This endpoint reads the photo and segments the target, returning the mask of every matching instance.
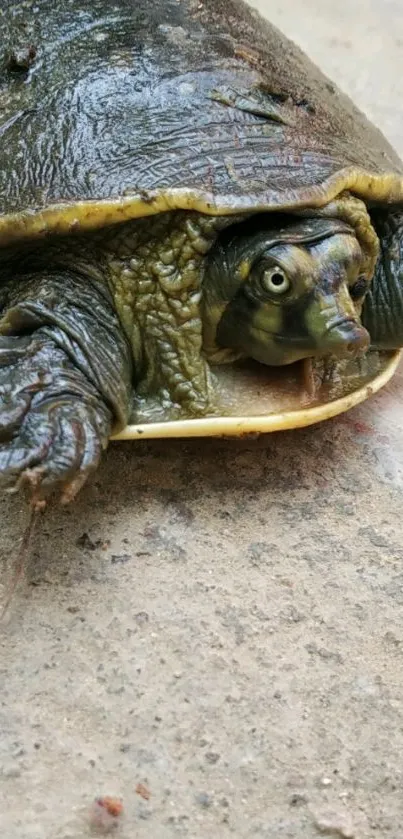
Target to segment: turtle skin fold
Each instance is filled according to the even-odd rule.
[[[403,346],[403,214],[402,210],[385,211],[380,208],[371,212],[372,220],[380,241],[380,254],[374,276],[364,302],[362,317],[363,323],[370,333],[372,347],[379,350],[393,350]]]
[[[34,504],[40,504],[55,492],[63,503],[72,500],[98,464],[112,430],[124,426],[128,417],[131,387],[131,370],[130,351],[118,319],[104,291],[74,275],[64,273],[62,277],[41,275],[22,278],[5,289],[5,296],[10,295],[0,323],[0,486],[11,489],[27,486]]]

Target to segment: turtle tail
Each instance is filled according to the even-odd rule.
[[[365,298],[362,314],[362,322],[370,334],[372,348],[380,350],[391,350],[403,347],[403,210],[389,211],[376,210],[371,213],[372,222],[380,239],[380,252],[370,289]]]

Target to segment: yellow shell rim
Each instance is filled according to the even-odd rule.
[[[6,246],[25,239],[52,234],[66,235],[80,231],[91,230],[137,218],[174,210],[196,211],[208,215],[234,215],[238,213],[321,208],[347,190],[363,200],[374,200],[388,204],[399,202],[403,199],[403,176],[395,172],[373,173],[351,165],[324,179],[323,183],[297,190],[276,191],[269,188],[257,195],[253,193],[242,196],[235,196],[228,194],[216,194],[200,188],[172,187],[136,191],[126,190],[122,196],[108,199],[82,199],[56,202],[36,209],[0,214],[0,246]]]
[[[347,411],[368,399],[386,385],[394,375],[403,355],[403,350],[399,350],[391,355],[381,372],[364,385],[351,393],[336,400],[306,408],[276,414],[252,416],[216,416],[182,420],[128,425],[110,439],[117,441],[139,439],[229,436],[242,436],[248,434],[259,434],[305,427],[327,420]]]

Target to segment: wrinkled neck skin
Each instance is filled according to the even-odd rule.
[[[371,285],[368,293],[365,297],[362,314],[362,321],[370,334],[372,348],[382,350],[393,350],[403,347],[403,209],[397,209],[393,211],[375,210],[371,211],[371,219],[380,241],[380,253]]]
[[[47,242],[34,242],[17,251],[2,252],[0,263],[0,310],[7,308],[7,300],[3,300],[8,281],[28,272],[52,272],[62,280],[67,270],[86,286],[94,287],[112,302],[130,347],[133,361],[133,376],[134,410],[140,415],[145,403],[155,419],[158,415],[175,419],[182,415],[199,416],[214,410],[214,397],[208,364],[202,354],[202,331],[200,315],[200,279],[205,259],[221,230],[237,221],[233,217],[217,218],[194,213],[177,211],[124,223],[83,235],[54,237]]]

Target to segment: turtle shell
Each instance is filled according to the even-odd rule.
[[[403,197],[403,165],[383,136],[283,34],[238,0],[119,0],[70,0],[62,5],[51,0],[2,0],[0,42],[5,50],[0,75],[0,244],[50,231],[67,232],[73,228],[90,228],[174,208],[194,209],[212,214],[322,206],[346,189],[374,203],[398,203]]]

